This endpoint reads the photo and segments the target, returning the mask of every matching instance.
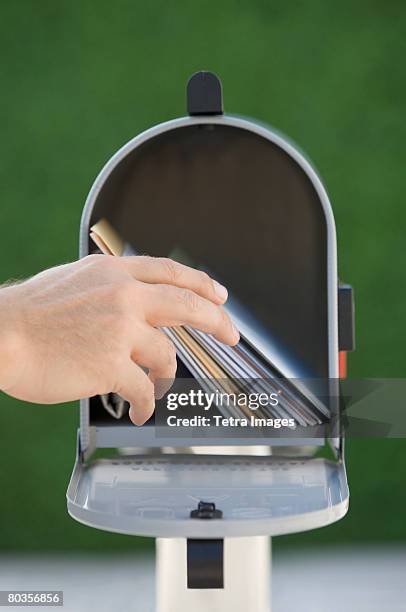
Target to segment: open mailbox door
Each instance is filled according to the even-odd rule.
[[[268,535],[279,535],[307,530],[323,526],[338,520],[345,514],[348,506],[348,487],[343,463],[311,458],[294,458],[212,455],[208,456],[168,454],[101,459],[85,464],[78,460],[68,490],[68,511],[75,519],[90,526],[115,532],[157,537],[217,538]],[[196,517],[200,502],[214,504],[218,515]]]
[[[339,374],[338,310],[337,299],[338,287],[335,224],[328,196],[316,172],[295,146],[278,133],[262,125],[238,117],[223,115],[218,81],[196,73],[188,85],[189,116],[158,125],[132,139],[109,160],[97,178],[89,194],[82,217],[80,236],[80,257],[95,251],[89,237],[90,226],[105,217],[136,251],[165,257],[181,252],[223,282],[259,325],[252,339],[263,354],[271,344],[276,347],[273,355],[281,372],[300,377],[337,381]],[[347,511],[349,494],[339,432],[331,436],[329,424],[323,424],[322,433],[304,429],[299,437],[268,440],[268,447],[280,449],[276,455],[248,456],[236,451],[236,456],[194,454],[184,447],[237,445],[246,446],[264,445],[264,438],[227,441],[179,437],[171,440],[169,453],[156,434],[153,420],[141,428],[133,427],[126,414],[117,420],[106,412],[99,397],[82,400],[77,459],[67,494],[69,514],[89,526],[123,533],[154,536],[198,538],[222,538],[232,536],[275,535],[319,527],[340,519]],[[335,461],[314,457],[314,451],[329,439],[335,455]],[[92,452],[99,448],[119,449],[113,458],[92,460]],[[187,376],[183,364],[179,362],[179,376]]]

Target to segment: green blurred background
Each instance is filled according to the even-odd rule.
[[[220,74],[224,86],[226,111],[257,117],[286,133],[306,151],[317,166],[331,196],[338,228],[340,276],[356,288],[357,324],[357,352],[348,360],[352,377],[403,377],[406,299],[404,263],[406,209],[403,201],[406,88],[404,74],[406,6],[403,2],[309,0],[305,2],[268,2],[264,0],[207,2],[66,1],[5,1],[0,4],[1,157],[0,188],[2,231],[0,243],[0,281],[24,277],[77,256],[78,228],[82,205],[96,173],[117,148],[145,128],[185,113],[185,81],[194,70],[209,69]],[[65,493],[74,459],[78,409],[77,404],[44,407],[26,404],[2,395],[0,399],[1,462],[0,549],[12,551],[81,550],[131,550],[152,545],[152,541],[105,533],[79,525],[66,514]],[[350,440],[347,446],[348,468],[352,496],[350,513],[342,522],[320,530],[277,539],[277,547],[330,542],[382,542],[406,540],[405,504],[406,440]]]

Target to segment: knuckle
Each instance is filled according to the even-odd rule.
[[[121,344],[126,344],[131,334],[133,323],[130,317],[125,315],[120,315],[122,316],[117,317],[115,324],[117,339]]]
[[[113,282],[109,282],[99,288],[98,295],[99,303],[111,308],[112,312],[125,312],[129,310],[129,306],[133,293],[133,289],[128,281],[124,280],[125,281]]]
[[[162,352],[164,356],[166,364],[167,365],[171,367],[173,367],[176,363],[176,349],[174,345],[170,340],[165,338],[165,339]]]
[[[190,290],[184,289],[181,294],[182,301],[187,311],[191,312],[195,312],[199,309],[200,305],[200,300],[197,294]]]
[[[117,340],[128,336],[136,318],[136,310],[133,297],[134,293],[134,289],[129,282],[123,282],[121,283],[111,283],[101,288],[98,294],[98,306],[105,319],[109,321],[109,335],[114,334]]]
[[[142,384],[139,389],[139,393],[140,401],[146,402],[150,402],[154,397],[154,385],[152,381],[145,375]]]
[[[97,266],[98,267],[107,257],[101,254],[91,254],[86,256],[81,259],[82,265],[86,267],[93,267]]]
[[[160,338],[159,336],[154,346],[155,358],[156,364],[160,369],[171,370],[176,369],[176,349],[172,341],[162,334]]]
[[[228,330],[232,330],[232,323],[230,318],[226,312],[223,308],[219,308],[220,314],[221,314],[220,321],[221,327]]]
[[[135,263],[137,267],[138,268],[144,268],[150,266],[154,263],[155,259],[155,258],[145,254],[141,255],[138,255],[132,259],[134,265]]]
[[[113,305],[115,305],[117,298],[117,286],[113,283],[109,283],[99,287],[97,293],[97,299],[98,303],[105,311],[106,309],[110,310]]]
[[[87,273],[91,272],[94,279],[110,278],[113,279],[116,272],[119,268],[119,258],[100,254],[92,254],[85,257],[81,260],[81,266]]]
[[[133,302],[134,297],[136,289],[136,286],[133,280],[129,278],[129,279],[126,278],[115,284],[114,289],[114,296],[116,304],[122,307],[124,311],[130,308],[131,302]]]
[[[214,288],[213,287],[213,282],[209,275],[205,272],[201,271],[203,272],[199,272],[200,278],[200,282],[201,288],[207,292],[212,293]]]
[[[115,313],[113,317],[110,318],[109,325],[109,337],[112,338],[109,347],[110,353],[114,348],[116,352],[121,352],[128,344],[128,340],[131,336],[132,328],[132,322],[130,318],[120,313],[119,314]]]
[[[170,283],[175,283],[178,281],[181,274],[181,268],[178,263],[173,260],[169,258],[158,258],[159,265],[162,267],[164,276]]]

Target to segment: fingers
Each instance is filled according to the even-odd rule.
[[[239,341],[239,333],[224,309],[217,305],[189,290],[167,285],[144,285],[148,289],[144,292],[146,303],[145,311],[148,323],[155,327],[169,327],[181,325],[189,325],[202,331],[211,334],[225,344],[234,345]]]
[[[119,371],[119,380],[114,391],[130,403],[130,407],[129,416],[132,422],[137,425],[142,425],[150,418],[154,411],[155,405],[154,392],[154,388],[153,384],[141,368],[130,359],[124,362]]]
[[[131,355],[132,359],[140,365],[149,369],[149,379],[154,383],[155,389],[155,398],[160,399],[171,387],[175,377],[177,368],[176,351],[174,344],[171,341],[162,331],[154,328],[145,326],[145,329],[138,333],[136,344]]]
[[[228,294],[226,288],[213,279],[206,273],[192,268],[167,258],[156,258],[145,256],[138,256],[136,257],[123,257],[119,259],[127,268],[133,277],[142,282],[154,284],[165,284],[188,289],[209,300],[217,304],[223,304],[227,300]]]

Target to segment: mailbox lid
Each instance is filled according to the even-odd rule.
[[[347,512],[349,492],[343,463],[323,459],[240,456],[189,455],[138,455],[96,460],[87,464],[77,461],[67,493],[68,511],[73,518],[87,525],[105,530],[135,535],[158,537],[218,538],[263,535],[280,535],[320,527],[339,520]],[[196,509],[200,501],[213,502],[222,513],[222,518],[206,519],[191,518],[191,511]]]

